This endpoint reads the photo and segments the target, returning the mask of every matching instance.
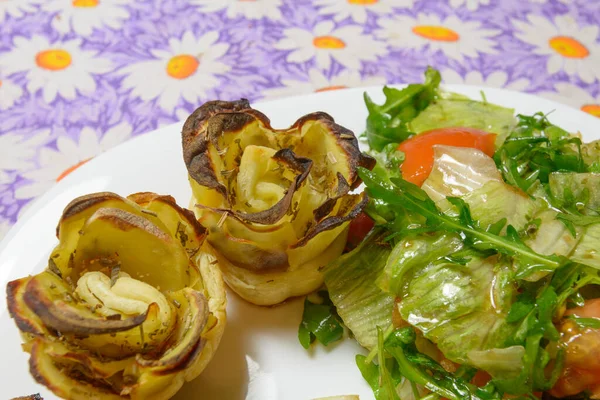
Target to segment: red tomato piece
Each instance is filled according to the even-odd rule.
[[[374,226],[374,222],[366,213],[362,212],[354,219],[350,222],[346,248],[349,250],[354,248],[359,245],[371,230]]]
[[[578,394],[585,390],[591,391],[595,395],[600,394],[600,329],[580,328],[572,320],[565,320],[560,327],[562,335],[561,340],[566,347],[565,356],[565,364],[560,378],[549,393],[556,397],[564,397]],[[600,318],[600,299],[586,300],[582,307],[577,307],[567,311],[564,315],[575,315],[581,318]]]
[[[397,148],[405,154],[405,159],[401,167],[402,175],[404,179],[419,186],[424,182],[429,175],[432,169],[434,158],[433,145],[445,145],[459,147],[467,147],[479,149],[490,157],[495,153],[495,146],[496,134],[489,133],[484,131],[472,128],[456,127],[451,128],[444,128],[427,131],[413,137],[401,143]]]

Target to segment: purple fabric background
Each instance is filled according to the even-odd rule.
[[[126,139],[183,119],[203,101],[217,98],[227,100],[249,97],[250,101],[343,86],[350,86],[421,81],[424,68],[429,64],[441,70],[445,81],[508,87],[558,99],[592,113],[599,111],[600,44],[599,40],[600,3],[587,0],[336,0],[244,0],[147,1],[105,0],[5,0],[0,3],[0,239],[14,223],[25,208],[70,169]],[[341,38],[344,49],[319,50],[297,30],[313,31],[324,20],[330,32],[313,34]],[[187,53],[200,62],[188,77],[176,79],[167,74],[169,57]],[[68,66],[54,59],[54,71],[40,65],[39,55],[41,51],[66,48],[71,59]],[[195,40],[195,49],[176,51],[186,35]],[[169,96],[161,97],[166,88],[180,88],[187,82],[188,89]],[[395,32],[386,33],[383,27],[390,18]],[[141,62],[154,60],[153,67]]]

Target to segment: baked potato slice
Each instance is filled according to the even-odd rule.
[[[375,160],[360,152],[357,139],[352,132],[338,125],[326,113],[315,113],[304,116],[287,129],[273,130],[267,117],[251,107],[246,100],[232,102],[212,101],[201,106],[187,119],[182,132],[183,153],[193,194],[192,206],[201,224],[209,229],[208,242],[216,249],[225,280],[233,290],[246,300],[259,305],[277,304],[292,296],[302,295],[317,289],[322,283],[320,269],[340,255],[343,250],[349,221],[361,211],[367,202],[366,193],[351,194],[361,182],[357,172],[359,166],[373,168]]]
[[[200,374],[212,357],[220,341],[226,321],[226,303],[224,285],[213,249],[205,242],[206,232],[190,211],[180,208],[170,196],[161,196],[151,193],[139,193],[123,198],[113,193],[97,193],[75,199],[65,208],[57,229],[59,243],[50,256],[47,269],[39,274],[10,282],[6,288],[9,310],[22,334],[25,350],[30,352],[30,370],[35,379],[61,397],[72,399],[109,399],[118,398],[141,399],[169,399],[186,383]]]

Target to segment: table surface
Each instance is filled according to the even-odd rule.
[[[560,101],[600,117],[600,47],[599,40],[600,2],[585,0],[193,0],[187,1],[67,0],[0,0],[0,239],[34,199],[88,160],[132,137],[186,118],[202,102],[213,99],[233,100],[243,97],[252,101],[355,86],[419,82],[428,64],[440,70],[445,83],[463,83],[502,87],[534,93]]]

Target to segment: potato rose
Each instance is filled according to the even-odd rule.
[[[352,132],[336,124],[330,116],[321,112],[306,115],[285,130],[274,130],[266,116],[251,107],[246,99],[234,102],[214,101],[206,103],[189,116],[182,130],[183,153],[193,193],[192,203],[201,224],[209,229],[208,242],[217,250],[220,267],[229,286],[246,300],[259,305],[273,305],[290,297],[308,293],[319,287],[323,280],[320,269],[340,255],[345,245],[349,220],[358,215],[367,202],[366,194],[350,194],[351,190],[359,187],[358,166],[372,168],[375,162],[372,158],[360,152],[357,140]]]
[[[34,378],[59,396],[70,399],[167,399],[174,395],[184,383],[198,376],[210,360],[220,341],[226,320],[224,283],[209,245],[203,243],[206,232],[190,211],[180,208],[171,196],[161,196],[151,193],[140,193],[124,198],[112,193],[96,193],[75,199],[65,208],[57,229],[59,243],[50,256],[47,269],[39,274],[10,282],[7,287],[7,298],[10,312],[22,334],[25,350],[30,353],[30,371]]]

